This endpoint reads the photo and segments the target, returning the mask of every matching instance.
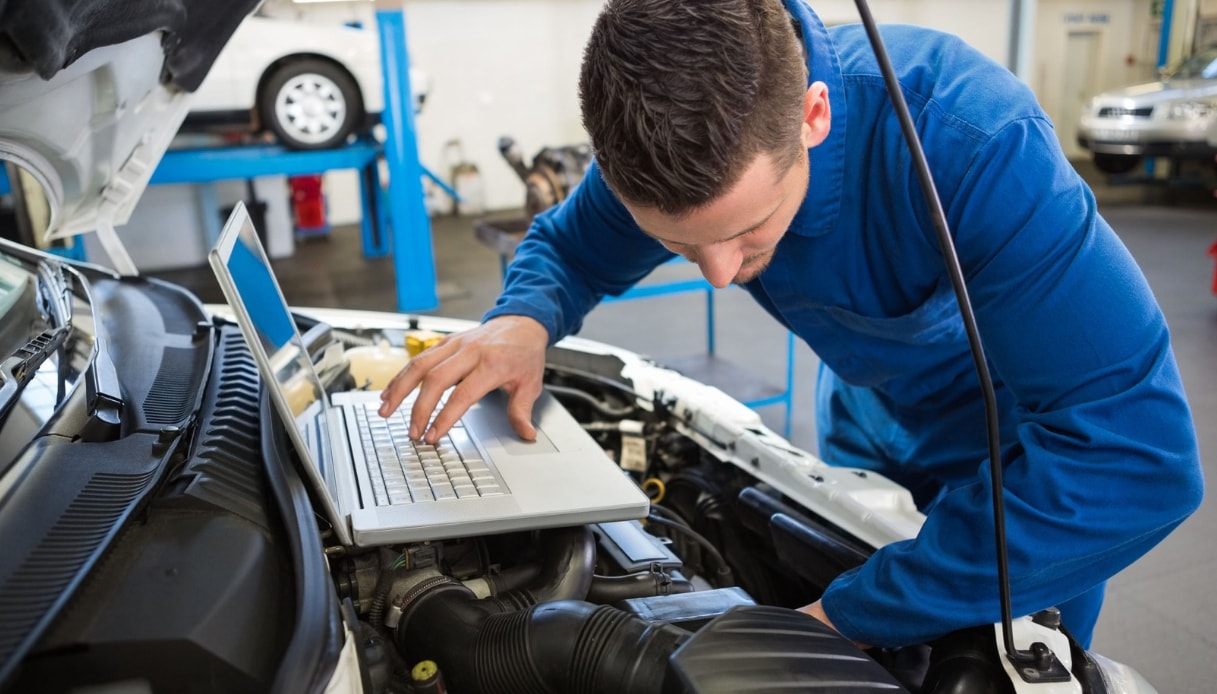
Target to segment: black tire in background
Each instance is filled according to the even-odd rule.
[[[264,80],[258,96],[258,110],[263,123],[287,148],[303,150],[332,148],[343,143],[363,120],[363,102],[358,86],[346,71],[330,62],[315,58],[301,58],[279,64]]]
[[[1112,175],[1117,175],[1131,172],[1142,161],[1142,157],[1138,155],[1126,155],[1095,153],[1093,157],[1095,165],[1101,172]]]

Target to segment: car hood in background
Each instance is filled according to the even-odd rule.
[[[236,27],[261,0],[0,0],[0,158],[16,163],[42,187],[51,210],[47,238],[67,236],[125,222],[186,113],[186,95],[196,89]]]
[[[1187,79],[1185,80],[1157,81],[1135,85],[1105,92],[1097,97],[1096,102],[1104,105],[1123,101],[1126,105],[1149,106],[1185,98],[1206,98],[1217,95],[1217,79]]]
[[[94,49],[121,43],[155,32],[162,32],[165,60],[155,63],[163,68],[163,82],[189,92],[197,88],[236,27],[262,0],[0,0],[0,71],[13,73],[32,72],[47,81]]]

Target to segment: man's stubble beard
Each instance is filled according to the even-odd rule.
[[[744,261],[739,272],[733,280],[732,283],[736,285],[742,285],[755,279],[767,268],[773,257],[775,250],[768,250],[750,257]]]

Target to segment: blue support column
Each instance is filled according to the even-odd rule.
[[[1173,21],[1173,0],[1164,0],[1162,15],[1162,23],[1160,31],[1160,41],[1157,66],[1160,71],[1167,66],[1169,59],[1169,43],[1171,32],[1171,25]]]
[[[1171,25],[1173,21],[1173,0],[1164,0],[1161,21],[1157,68],[1160,71],[1166,67],[1169,61],[1169,51],[1171,31]],[[1143,166],[1146,175],[1152,179],[1156,172],[1156,159],[1152,157],[1146,157]]]
[[[426,211],[414,124],[413,101],[409,78],[407,45],[403,10],[378,8],[376,12],[384,75],[385,107],[382,117],[387,133],[384,145],[384,154],[389,170],[388,199],[393,257],[397,288],[398,307],[400,311],[429,310],[437,307],[436,277],[429,216]]]
[[[389,228],[389,221],[386,209],[386,197],[380,180],[378,160],[372,160],[357,172],[360,178],[360,191],[362,207],[361,230],[363,246],[367,257],[382,257],[391,254],[389,239],[386,233]]]

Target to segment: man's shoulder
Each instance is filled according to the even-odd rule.
[[[957,35],[929,27],[907,24],[884,24],[879,27],[885,48],[899,76],[914,70],[930,71],[941,76],[948,71],[971,70],[1008,72],[1005,68]],[[864,28],[861,24],[845,24],[829,28],[829,35],[837,52],[843,75],[877,73],[878,64]]]
[[[891,24],[880,27],[887,52],[911,107],[915,109],[928,106],[962,124],[967,124],[991,135],[1013,120],[1043,117],[1042,111],[1032,91],[1008,69],[956,35],[923,26]],[[859,25],[841,25],[830,29],[846,88],[881,88],[881,73],[864,29]]]

